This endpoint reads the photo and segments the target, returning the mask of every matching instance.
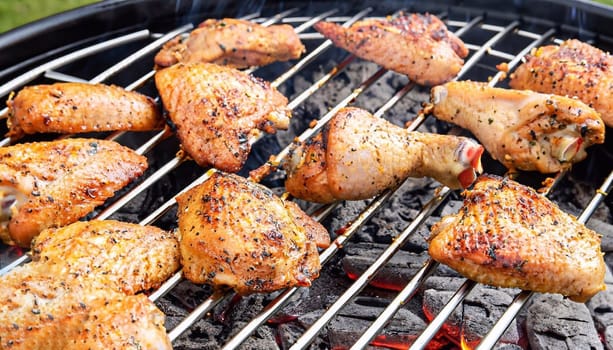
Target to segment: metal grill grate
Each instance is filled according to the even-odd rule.
[[[0,96],[4,96],[41,77],[54,81],[88,81],[92,83],[106,82],[113,76],[120,75],[139,61],[157,51],[163,43],[179,34],[188,32],[194,25],[184,25],[164,34],[152,33],[147,30],[136,32],[78,50],[43,64],[0,86]],[[507,61],[511,70],[519,64],[522,57],[534,47],[559,39],[556,28],[543,28],[539,31],[521,29],[522,23],[516,20],[490,22],[486,15],[463,20],[449,19],[447,13],[438,13],[439,17],[446,19],[447,26],[468,44],[470,55],[456,79],[482,80],[484,72],[493,75],[489,83],[493,86],[501,82],[502,74],[493,67],[492,62]],[[384,266],[406,241],[444,201],[452,191],[444,186],[421,210],[414,220],[403,230],[381,255],[327,310],[293,345],[292,349],[306,348],[335,315],[353,298],[364,289],[375,274]],[[297,7],[268,18],[262,18],[258,12],[245,17],[266,25],[280,22],[292,24],[303,40],[321,40],[321,36],[313,32],[304,33],[316,22],[322,19],[342,23],[346,26],[370,14],[373,9],[367,8],[349,15],[334,17],[338,10],[323,11],[316,16],[289,17],[301,11]],[[144,41],[151,41],[89,80],[58,71],[77,60],[130,43]],[[405,302],[414,296],[417,290],[436,268],[438,264],[430,259],[356,342],[352,348],[358,349],[366,347]],[[140,194],[172,173],[185,161],[177,156],[164,163],[124,194],[105,206],[93,219],[106,219],[131,202]],[[399,186],[384,192],[371,201],[364,211],[355,217],[329,248],[321,252],[320,259],[324,266],[351,238],[397,190]],[[298,289],[291,288],[284,291],[223,346],[225,350],[237,348],[260,326],[283,308]],[[477,284],[467,280],[413,344],[412,348],[421,349],[425,347],[453,311]],[[296,137],[303,141],[317,133],[338,110],[350,104],[389,72],[382,68],[368,77],[310,128]],[[505,314],[482,341],[478,348],[492,348],[511,322],[530,298],[531,292],[521,292],[516,298]],[[231,293],[219,291],[212,294],[186,317],[182,322],[168,333],[172,342]],[[355,58],[349,54],[311,86],[291,100],[288,108],[295,109],[346,68]],[[277,88],[332,47],[332,42],[326,40],[277,77],[271,84]],[[605,180],[579,218],[579,222],[586,222],[612,187],[613,171]],[[151,136],[136,148],[136,153],[149,155],[154,154],[162,141],[171,136],[165,130]],[[391,96],[373,115],[382,117],[416,85],[410,82]],[[140,224],[145,225],[153,224],[176,204],[174,196],[150,213]],[[182,279],[180,270],[149,297],[155,302],[175,287]],[[154,74],[151,70],[126,86],[127,90],[135,90],[150,82]],[[0,276],[28,260],[28,255],[23,255],[0,269]],[[183,192],[206,180],[216,170],[211,169],[184,187]],[[334,204],[319,208],[315,217],[321,221],[335,208]],[[427,115],[418,115],[409,127],[413,131],[427,119]],[[486,36],[486,41],[471,42],[472,33],[478,31],[480,37]],[[105,136],[109,139],[118,140],[126,133],[116,133]],[[275,156],[278,161],[288,154],[289,146]],[[253,145],[261,139],[257,138],[249,141]],[[1,141],[1,146],[9,144],[6,139]],[[561,178],[566,174],[558,174],[556,180]],[[1,113],[6,115],[6,107]]]

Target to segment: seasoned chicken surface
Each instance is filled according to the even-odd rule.
[[[555,95],[543,94],[525,90],[515,90],[490,87],[483,83],[464,81],[452,82],[431,89],[434,115],[439,119],[456,124],[471,131],[485,147],[493,158],[499,161],[512,171],[518,170],[537,171],[544,173],[558,172],[587,157],[586,148],[593,144],[603,143],[605,127],[598,112],[578,100]]]
[[[412,132],[375,117],[368,112],[358,108],[344,108],[333,117],[321,134],[293,149],[284,167],[287,172],[286,187],[287,191],[296,197],[310,201],[326,203],[341,200],[353,200],[369,198],[404,181],[408,177],[420,177],[429,176],[454,189],[468,186],[476,179],[476,173],[481,171],[480,157],[484,148],[472,140],[464,137]]]
[[[560,293],[577,302],[584,302],[600,291],[605,289],[604,279],[605,267],[600,245],[600,236],[576,221],[574,217],[565,213],[549,200],[532,189],[513,181],[493,176],[480,176],[473,189],[464,192],[464,204],[457,214],[446,216],[433,226],[429,252],[433,259],[449,266],[468,278],[478,282],[503,287],[513,287],[545,293]]]
[[[18,139],[25,134],[44,133],[76,133],[110,131],[146,131],[163,128],[165,124],[161,111],[152,99],[139,93],[125,90],[117,86],[110,85],[79,83],[58,83],[50,85],[38,85],[25,87],[13,98],[9,98],[7,103],[9,114],[7,122],[9,129],[8,136],[12,139]]]
[[[77,222],[64,227],[45,230],[32,241],[32,260],[49,265],[62,266],[63,272],[82,279],[91,274],[103,286],[128,294],[134,294],[139,291],[157,288],[174,272],[179,268],[179,254],[178,241],[175,235],[153,226],[146,226],[110,220],[94,220],[86,222]],[[123,262],[131,257],[129,263]]]
[[[183,148],[200,166],[212,166],[222,171],[235,172],[241,169],[250,151],[249,136],[259,129],[271,133],[275,132],[276,128],[287,129],[291,112],[287,107],[287,99],[269,84],[260,79],[231,68],[205,63],[179,64],[156,72],[155,81],[164,105],[172,121],[176,125],[177,133]]]
[[[319,22],[315,24],[314,28],[335,44],[359,57],[376,63],[386,68],[406,75],[418,84],[431,86],[447,82],[457,75],[464,63],[464,59],[468,54],[468,50],[462,41],[452,33],[448,31],[444,23],[434,15],[428,14],[401,14],[400,16],[383,19],[367,19],[356,22],[351,27],[347,28],[332,22]]]
[[[42,232],[34,245],[34,261],[14,269],[0,279],[0,348],[27,349],[172,349],[164,327],[164,314],[143,294],[133,294],[159,285],[178,269],[179,253],[177,240],[174,236],[158,228],[107,220],[87,223],[75,223],[64,228]]]
[[[164,45],[160,52],[154,58],[156,67],[160,68],[167,67],[180,62],[187,63],[213,63],[236,68],[244,68],[252,66],[262,66],[278,61],[286,61],[299,58],[305,49],[293,27],[287,24],[273,25],[267,27],[245,20],[229,18],[222,19],[209,19],[200,24],[198,28],[192,31],[189,36],[184,40],[179,36]]]
[[[177,197],[181,258],[184,276],[193,283],[205,283],[220,287],[229,286],[241,294],[272,291],[293,286],[310,286],[312,280],[319,276],[320,264],[317,248],[329,246],[329,236],[325,229],[301,210],[295,203],[278,198],[267,188],[236,175],[216,172],[207,181]]]
[[[45,228],[62,226],[78,220],[103,203],[117,191],[142,174],[147,167],[147,160],[130,149],[112,141],[89,139],[65,139],[58,141],[27,143],[0,148],[0,200],[2,207],[0,226],[0,238],[6,243],[28,247],[31,240]]]
[[[576,96],[599,112],[605,124],[613,128],[613,57],[608,53],[575,39],[564,41],[561,45],[549,45],[538,48],[525,57],[525,63],[519,66],[511,76],[510,86],[516,89],[527,89],[544,93],[550,93],[572,97]]]

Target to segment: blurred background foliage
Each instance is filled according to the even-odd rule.
[[[95,0],[0,0],[0,32],[4,32],[10,29],[26,23],[31,22],[44,17],[88,4],[96,2]]]
[[[34,21],[41,18],[64,11],[96,2],[98,0],[0,0],[0,33],[23,24]],[[601,3],[613,6],[613,0],[597,0]],[[503,1],[510,1],[508,0],[500,0]]]

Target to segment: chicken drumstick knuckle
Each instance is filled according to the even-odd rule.
[[[498,160],[511,170],[539,171],[543,173],[554,173],[568,168],[573,164],[587,157],[586,148],[593,144],[603,143],[605,127],[599,113],[579,100],[555,95],[543,94],[525,90],[515,90],[490,87],[483,83],[466,81],[448,83],[432,88],[433,114],[439,119],[456,124],[471,131],[485,147],[494,159]]]
[[[375,117],[366,111],[358,108],[344,108],[337,113],[321,133],[312,139],[296,146],[283,166],[288,173],[286,188],[295,197],[311,201],[326,203],[338,200],[353,200],[370,198],[386,189],[398,184],[408,177],[422,177],[429,176],[450,187],[456,189],[469,186],[476,178],[476,172],[482,172],[480,158],[484,148],[471,139],[454,136],[412,132]]]

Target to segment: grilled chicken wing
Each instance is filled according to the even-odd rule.
[[[353,200],[370,198],[386,189],[398,184],[408,177],[418,177],[429,176],[454,189],[470,185],[476,178],[475,171],[481,171],[480,156],[483,151],[483,147],[470,139],[462,137],[412,132],[375,117],[366,111],[358,108],[344,108],[335,115],[320,135],[294,148],[284,166],[287,172],[286,189],[295,197],[311,201],[325,203],[340,200]]]
[[[172,349],[164,327],[164,316],[146,296],[133,294],[158,285],[168,278],[178,267],[179,256],[178,243],[174,236],[157,228],[108,220],[73,224],[61,229],[42,232],[34,245],[34,261],[16,268],[0,279],[0,348],[23,349],[113,349]]]
[[[109,131],[146,131],[163,128],[165,123],[160,110],[152,99],[136,92],[127,91],[119,87],[99,84],[75,83],[57,83],[50,85],[38,85],[26,87],[20,91],[14,98],[10,98],[7,103],[9,112],[7,123],[9,128],[8,136],[12,139],[18,139],[25,134],[44,133],[75,133]]]
[[[576,221],[573,217],[563,212],[553,203],[532,189],[510,180],[492,176],[480,176],[473,189],[464,193],[465,197],[462,209],[456,214],[445,217],[433,226],[429,252],[433,259],[449,266],[465,276],[478,282],[503,287],[515,287],[532,291],[562,294],[577,302],[584,302],[604,288],[605,265],[600,248],[600,236]]]
[[[605,127],[598,112],[578,100],[555,95],[542,94],[526,90],[515,90],[490,87],[483,83],[463,81],[461,82],[450,82],[432,89],[433,114],[438,118],[465,128],[472,132],[485,147],[494,159],[498,160],[511,170],[539,171],[543,173],[551,173],[560,171],[583,159],[587,156],[585,149],[593,144],[603,143]]]
[[[397,17],[382,19],[366,19],[357,22],[347,29],[335,23],[322,21],[315,24],[314,28],[338,46],[364,59],[372,61],[386,68],[406,75],[412,80],[421,85],[436,85],[451,80],[460,70],[464,63],[463,59],[468,55],[468,50],[462,41],[452,33],[448,32],[444,23],[434,15],[428,14],[403,14]]]
[[[179,36],[164,45],[160,52],[154,58],[155,63],[158,68],[166,67],[180,62],[189,63],[201,62],[225,65],[235,68],[244,68],[252,66],[262,66],[278,61],[285,61],[298,58],[306,50],[292,26],[286,24],[267,27],[245,20],[225,18],[220,20],[216,19],[209,19],[200,24],[198,28],[192,31],[189,36],[184,40]]]
[[[113,348],[130,349],[172,349],[164,327],[164,314],[144,295],[125,295],[98,285],[91,286],[90,281],[84,282],[76,278],[64,278],[45,270],[43,265],[32,268],[28,266],[17,268],[2,279],[0,310],[1,330],[0,348],[15,349],[109,349]]]
[[[179,254],[178,241],[173,234],[152,226],[146,226],[110,220],[94,220],[86,222],[77,222],[61,228],[45,230],[32,241],[33,261],[49,265],[62,266],[63,272],[83,279],[90,275],[103,286],[128,294],[159,287],[169,276],[179,268]],[[130,257],[134,257],[128,262],[124,262]]]
[[[613,59],[611,55],[586,43],[574,39],[563,42],[560,46],[552,45],[540,47],[525,57],[526,62],[519,66],[511,76],[510,86],[517,89],[527,89],[545,93],[551,93],[573,97],[576,96],[599,112],[603,120],[608,126],[613,127]]]
[[[248,141],[249,135],[258,129],[271,133],[275,132],[276,128],[287,129],[291,112],[286,106],[288,100],[268,83],[237,70],[212,64],[201,63],[199,64],[178,64],[157,72],[155,76],[155,81],[164,105],[177,129],[177,134],[185,151],[201,166],[212,166],[224,171],[235,172],[241,169],[248,156],[251,147]]]
[[[89,139],[65,139],[58,141],[29,143],[0,148],[0,202],[2,206],[2,220],[0,224],[0,238],[7,243],[28,247],[32,238],[46,228],[62,226],[76,221],[90,212],[119,190],[144,172],[147,167],[146,158],[137,154],[130,149],[112,141]]]
[[[177,197],[178,209],[178,224],[181,236],[180,242],[181,258],[184,276],[193,282],[231,287],[241,294],[272,291],[293,286],[308,286],[319,275],[320,263],[316,246],[324,247],[329,245],[329,237],[325,229],[301,210],[295,203],[278,198],[267,188],[236,175],[216,172],[204,183]]]

